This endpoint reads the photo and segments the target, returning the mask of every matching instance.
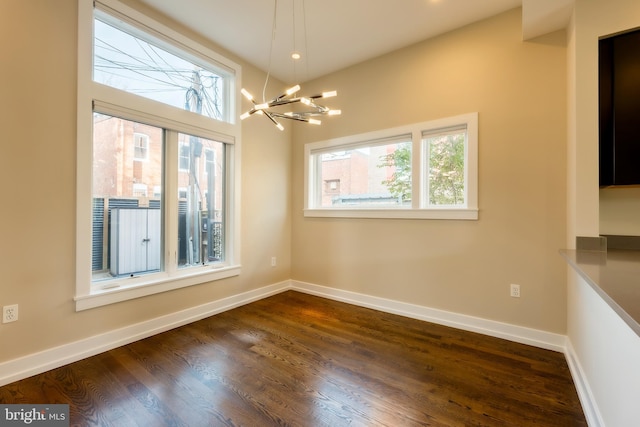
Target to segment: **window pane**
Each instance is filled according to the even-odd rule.
[[[465,178],[464,173],[465,150],[466,130],[457,130],[428,136],[424,139],[428,155],[428,205],[456,206],[466,204],[464,182]]]
[[[178,57],[141,39],[96,19],[95,24],[93,80],[97,82],[179,108],[189,110],[221,121],[225,116],[223,97],[223,77],[198,65]]]
[[[148,148],[148,136],[137,132],[134,136],[134,158],[137,160],[146,160],[148,157],[147,146]]]
[[[162,204],[161,200],[163,175],[163,129],[98,113],[94,113],[93,134],[93,216],[92,239],[93,251],[92,268],[94,281],[161,270],[162,238]],[[140,135],[145,135],[147,161],[142,162],[137,159]],[[149,189],[154,189],[152,195]]]
[[[346,150],[343,148],[335,151],[319,153],[315,155],[317,167],[319,203],[319,207],[364,207],[381,205],[398,207],[411,205],[411,141],[402,140],[382,145],[362,146]]]
[[[218,262],[224,260],[224,205],[224,143],[179,133],[180,154],[179,158],[178,193],[179,220],[178,229],[178,247],[179,251],[178,262],[179,267],[186,267]]]

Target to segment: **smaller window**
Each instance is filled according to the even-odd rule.
[[[189,171],[190,167],[190,147],[188,144],[184,143],[180,145],[179,152],[179,170],[182,171]]]
[[[477,113],[463,115],[336,139],[305,144],[305,216],[336,217],[453,219],[478,219],[477,196]]]
[[[331,180],[327,180],[326,183],[326,191],[328,192],[339,193],[340,189],[340,180],[338,179],[333,179]]]
[[[133,197],[147,197],[147,192],[148,188],[146,184],[138,183],[134,183],[133,186]]]
[[[134,136],[134,159],[139,161],[148,159],[148,152],[149,136],[144,134],[138,133],[134,133],[133,138]]]
[[[216,175],[215,164],[215,151],[214,151],[210,149],[205,149],[205,173],[208,174]]]
[[[186,187],[179,187],[178,190],[178,198],[186,200],[187,199],[188,191]]]
[[[465,164],[467,141],[467,130],[466,125],[440,130],[423,132],[424,151],[427,159],[425,166],[427,170],[426,195],[423,199],[427,206],[466,206]]]

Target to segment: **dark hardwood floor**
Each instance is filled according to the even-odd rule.
[[[587,426],[564,356],[559,353],[337,302],[289,291],[0,388],[0,403],[66,403],[70,404],[71,426],[268,426],[272,425],[313,426],[583,426]]]

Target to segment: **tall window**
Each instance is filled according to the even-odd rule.
[[[309,144],[305,146],[306,159],[305,216],[456,219],[477,219],[477,113],[464,115]]]
[[[239,173],[234,154],[240,135],[235,100],[240,67],[115,0],[99,0],[94,3],[79,0],[80,25],[79,32],[78,181],[77,306],[79,310],[236,275],[239,271],[239,250],[236,241],[239,214],[234,184]],[[92,45],[85,43],[86,36],[93,41]]]

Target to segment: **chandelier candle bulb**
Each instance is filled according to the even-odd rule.
[[[331,91],[323,92],[322,94],[322,98],[326,98],[333,97],[337,96],[337,91],[333,90],[335,91]]]
[[[299,85],[295,85],[295,86],[285,91],[287,97],[295,93],[301,89]]]
[[[242,87],[241,92],[245,98],[246,98],[250,101],[254,100],[253,99],[253,96],[246,90],[243,88]]]

